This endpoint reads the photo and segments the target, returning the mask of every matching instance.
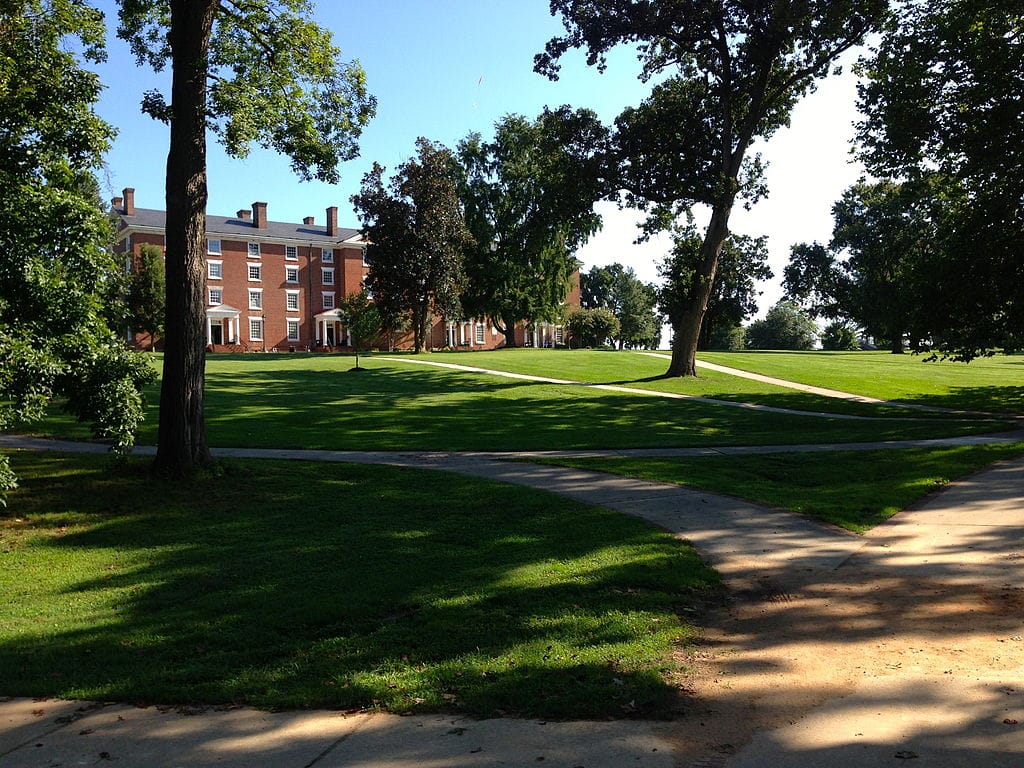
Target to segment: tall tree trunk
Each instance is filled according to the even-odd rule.
[[[212,0],[172,0],[169,36],[172,52],[172,90],[170,134],[166,182],[166,294],[163,377],[161,391],[156,471],[179,478],[213,462],[206,441],[203,407],[205,372],[205,217],[207,198],[205,116],[208,45],[217,3]]]
[[[507,348],[513,348],[517,347],[517,344],[515,336],[515,321],[503,320],[504,326],[498,326],[499,332],[503,335],[505,342],[504,346]]]
[[[734,201],[730,198],[715,205],[701,248],[701,262],[695,279],[696,287],[694,297],[682,318],[673,326],[672,359],[666,376],[696,376],[696,356],[702,325],[712,291],[720,253],[728,234],[728,223]]]

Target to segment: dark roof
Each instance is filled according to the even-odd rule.
[[[206,215],[206,229],[209,236],[219,235],[243,240],[257,238],[292,240],[304,242],[340,243],[358,237],[361,231],[355,229],[339,227],[334,236],[327,236],[325,226],[269,221],[265,229],[258,229],[253,221],[230,217]],[[135,227],[165,229],[166,212],[159,210],[135,208],[135,214],[130,217],[116,211],[120,229]]]

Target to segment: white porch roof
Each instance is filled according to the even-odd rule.
[[[225,318],[236,319],[240,316],[240,310],[228,305],[221,304],[207,309],[206,314],[207,318],[214,319],[221,319]]]

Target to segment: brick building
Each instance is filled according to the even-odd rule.
[[[250,209],[239,210],[235,217],[207,216],[206,337],[209,351],[283,351],[349,349],[352,344],[337,304],[347,295],[361,290],[367,270],[363,257],[365,244],[359,230],[337,226],[338,207],[327,207],[325,224],[319,226],[311,215],[300,224],[269,221],[266,202],[254,202]],[[164,247],[165,211],[135,207],[133,188],[127,188],[111,202],[118,229],[117,251],[126,255],[128,268],[134,267],[143,243]],[[487,320],[473,318],[454,321],[437,319],[430,330],[428,342],[431,347],[491,349],[504,345],[504,338]],[[563,344],[562,326],[540,323],[515,329],[519,346],[554,346]],[[579,307],[578,272],[566,305]],[[390,341],[397,348],[412,347],[411,334]],[[145,336],[132,336],[135,343],[142,347]]]

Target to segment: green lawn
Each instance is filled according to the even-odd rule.
[[[209,440],[212,446],[403,450],[514,450],[647,447],[861,441],[944,436],[1002,429],[1000,424],[945,420],[934,422],[891,419],[865,422],[760,412],[690,401],[523,381],[366,357],[360,358],[367,371],[352,373],[353,358],[339,355],[252,354],[211,356],[207,366],[206,416]],[[603,354],[620,366],[620,381],[644,377],[651,362],[660,368],[661,361],[633,354],[536,351],[512,350],[505,354],[524,365],[541,354],[564,369]],[[31,432],[85,438],[86,430],[65,417],[56,416],[46,423],[27,427]],[[495,353],[432,355],[427,359],[481,366],[502,358]],[[139,443],[155,443],[157,389],[150,390],[147,421],[139,436]],[[802,393],[771,394],[773,404],[799,406],[807,403]],[[724,392],[733,384],[742,393],[750,381],[729,377],[717,387]]]
[[[231,463],[224,474],[181,485],[150,479],[139,461],[114,469],[107,457],[12,454],[21,482],[0,522],[0,693],[158,703],[245,703],[265,708],[298,707],[380,708],[398,712],[448,710],[484,716],[503,713],[543,717],[594,717],[668,714],[674,702],[675,653],[692,632],[678,617],[717,594],[717,576],[683,543],[634,519],[535,491],[440,473],[390,468],[284,462]]]
[[[924,356],[898,355],[882,352],[704,352],[698,358],[710,362],[794,381],[885,399],[892,399],[919,404],[1005,413],[1024,414],[1024,355],[998,355],[988,358],[980,358],[968,364],[948,361],[924,362]]]
[[[908,417],[927,414],[911,413],[904,409],[840,400],[704,369],[697,378],[663,377],[669,363],[667,359],[636,352],[604,350],[572,350],[503,349],[468,355],[464,353],[435,353],[428,358],[433,361],[567,380],[697,396],[805,411],[874,416]]]
[[[555,459],[540,462],[608,472],[613,474],[684,485],[736,496],[809,515],[856,532],[864,532],[950,481],[983,468],[996,461],[1024,454],[1024,443],[942,448],[751,455],[728,455],[685,458],[617,458]]]

